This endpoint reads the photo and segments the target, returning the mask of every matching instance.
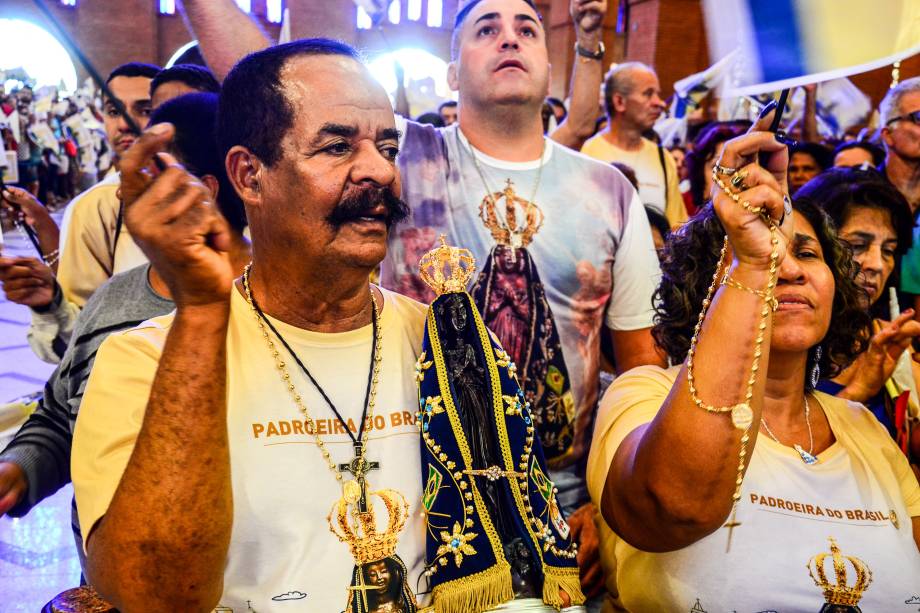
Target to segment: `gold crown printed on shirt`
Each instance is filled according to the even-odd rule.
[[[423,255],[419,264],[419,273],[422,280],[435,291],[438,296],[447,293],[464,292],[469,282],[476,270],[476,260],[469,250],[450,246],[446,244],[445,237],[442,233],[439,238],[441,245]]]
[[[854,606],[858,604],[872,580],[872,573],[868,566],[861,560],[855,557],[841,554],[840,548],[834,538],[830,537],[830,553],[825,552],[816,555],[809,560],[808,567],[809,573],[816,586],[822,589],[826,604]],[[827,558],[831,558],[834,575],[834,584],[829,580],[826,573],[825,562]],[[847,562],[855,572],[855,582],[851,585],[847,583]]]
[[[361,512],[343,498],[338,501],[327,519],[331,530],[340,541],[348,545],[357,565],[362,565],[381,560],[395,555],[398,537],[406,522],[409,514],[409,506],[404,496],[395,490],[387,489],[368,492],[368,504],[366,512]],[[387,511],[386,530],[377,531],[377,522],[373,507],[370,503],[372,497],[382,501]]]
[[[512,182],[509,178],[503,191],[487,195],[480,204],[479,213],[480,217],[496,242],[514,248],[527,247],[542,226],[544,220],[544,216],[541,210],[534,202],[518,197],[515,193]],[[503,200],[503,207],[498,203]]]

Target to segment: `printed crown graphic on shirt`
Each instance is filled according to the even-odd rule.
[[[541,210],[534,202],[526,200],[516,195],[511,179],[508,179],[502,192],[498,192],[487,195],[480,204],[479,213],[480,217],[494,239],[498,244],[516,248],[527,247],[544,223],[544,216]],[[499,201],[503,201],[504,206],[499,205]]]
[[[386,489],[367,493],[368,503],[368,512],[361,512],[356,509],[349,513],[350,506],[343,497],[338,501],[327,519],[331,530],[342,542],[347,543],[358,566],[395,556],[398,536],[409,516],[409,506],[404,496],[395,490]],[[382,501],[387,511],[386,530],[377,531],[377,522],[373,507],[369,501],[374,498]]]
[[[833,537],[829,537],[830,547],[830,553],[824,552],[816,555],[809,560],[808,567],[809,573],[816,586],[822,589],[827,604],[856,606],[859,602],[863,594],[872,582],[872,573],[868,566],[861,560],[856,557],[842,554],[836,541]],[[835,583],[831,582],[828,578],[825,567],[825,562],[827,558],[831,559]],[[847,583],[847,562],[855,572],[855,582],[851,585]]]

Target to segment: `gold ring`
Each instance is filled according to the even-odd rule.
[[[740,191],[743,191],[749,188],[744,184],[744,181],[748,175],[747,171],[740,170],[731,176],[730,181],[731,185]]]
[[[716,163],[714,166],[714,170],[719,174],[729,176],[733,175],[739,171],[735,168],[722,166],[721,164]]]

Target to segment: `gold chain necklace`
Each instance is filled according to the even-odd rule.
[[[487,198],[494,204],[494,193],[489,186],[475,151],[471,143],[468,143],[468,151],[473,161],[478,174],[487,192]],[[531,196],[528,203],[535,206],[535,198],[541,181],[543,168],[545,166],[544,159],[546,151],[546,137],[544,137],[542,143],[541,154],[539,159],[538,172]],[[464,147],[459,134],[459,127],[455,132],[458,147],[462,150]]]
[[[377,327],[375,338],[375,355],[364,430],[359,451],[351,464],[354,478],[348,481],[344,480],[340,467],[336,465],[319,434],[315,423],[291,379],[290,373],[257,309],[252,297],[250,282],[251,263],[246,266],[243,276],[243,284],[247,300],[273,358],[277,369],[295,404],[304,417],[308,426],[312,431],[314,440],[335,479],[343,488],[343,496],[349,503],[354,504],[365,498],[364,473],[368,464],[365,459],[369,429],[366,423],[372,423],[378,385],[380,364],[382,360],[382,333],[381,326]],[[375,315],[379,319],[377,302],[372,289],[371,293],[372,305]]]

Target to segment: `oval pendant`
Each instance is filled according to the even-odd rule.
[[[749,429],[753,420],[753,412],[750,406],[746,403],[740,403],[733,406],[731,412],[731,417],[734,427],[740,430],[745,431]]]
[[[343,496],[346,502],[353,505],[358,503],[361,497],[361,488],[356,480],[351,480],[343,482]]]

